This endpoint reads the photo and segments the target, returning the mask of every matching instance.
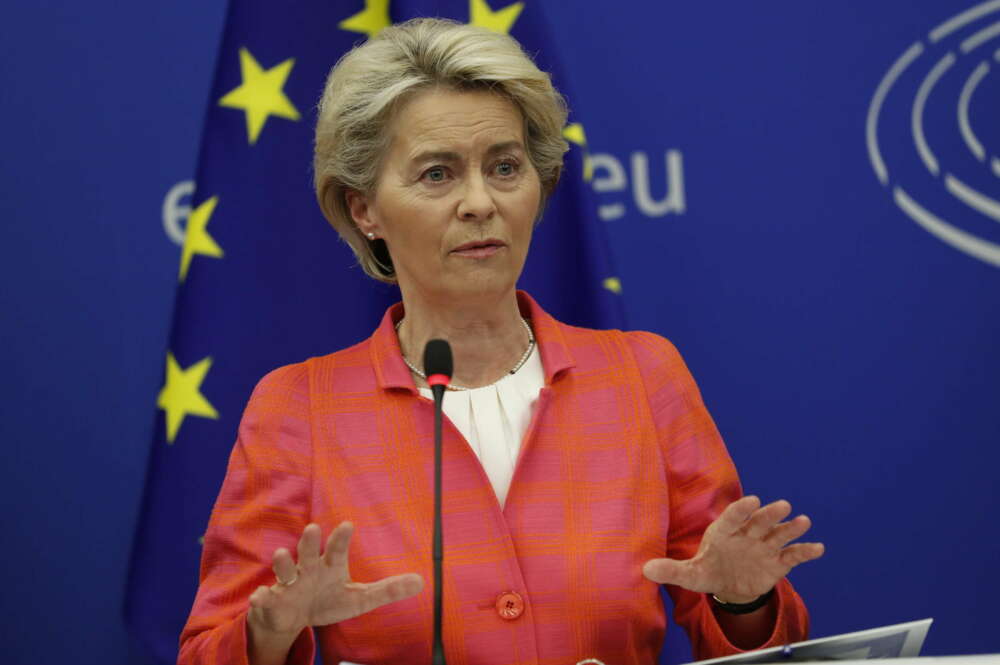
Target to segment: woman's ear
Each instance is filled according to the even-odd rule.
[[[379,234],[377,224],[372,217],[368,199],[365,195],[355,190],[347,190],[345,193],[345,199],[352,219],[363,235],[370,238],[374,235],[376,238]]]

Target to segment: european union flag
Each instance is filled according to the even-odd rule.
[[[397,288],[368,279],[323,217],[315,201],[310,171],[316,104],[330,68],[347,50],[392,23],[419,16],[439,16],[479,25],[513,35],[568,98],[567,83],[556,64],[540,1],[472,0],[445,2],[394,0],[311,1],[233,0],[229,7],[201,146],[194,207],[187,226],[163,388],[158,397],[158,419],[141,518],[135,539],[126,608],[129,624],[162,662],[176,662],[179,635],[190,610],[198,582],[201,537],[220,486],[242,411],[256,381],[273,368],[352,345],[370,335],[387,306],[399,300]],[[585,137],[578,118],[572,118],[564,133],[570,144],[561,181],[537,230],[520,285],[556,317],[571,324],[605,328],[622,326],[620,291],[588,184]]]

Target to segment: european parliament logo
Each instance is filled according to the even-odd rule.
[[[946,20],[908,47],[892,64],[877,87],[869,107],[866,126],[867,147],[872,166],[881,184],[889,189],[897,206],[918,225],[948,246],[996,267],[1000,267],[1000,126],[1000,18],[1000,0],[991,0],[974,6]]]

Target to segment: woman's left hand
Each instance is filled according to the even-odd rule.
[[[820,543],[790,543],[803,535],[812,526],[809,518],[803,515],[786,522],[781,522],[792,512],[790,503],[781,499],[761,508],[758,497],[748,496],[731,503],[705,531],[697,554],[691,559],[682,561],[666,558],[650,559],[644,566],[643,573],[649,579],[660,584],[671,584],[696,592],[711,593],[726,603],[749,603],[771,590],[794,566],[821,557],[825,547]]]

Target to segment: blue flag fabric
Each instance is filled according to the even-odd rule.
[[[233,0],[229,7],[202,139],[195,199],[182,255],[174,316],[141,517],[135,537],[125,614],[134,631],[162,663],[176,662],[179,635],[197,590],[201,538],[222,480],[242,410],[256,381],[273,368],[349,346],[369,336],[387,306],[400,299],[396,288],[367,278],[319,211],[312,189],[311,166],[315,108],[328,72],[341,55],[388,24],[419,16],[440,16],[508,32],[519,41],[571,102],[565,79],[557,66],[539,0],[511,3],[501,0],[418,2],[387,0],[323,1]],[[585,140],[578,118],[571,116],[566,135],[570,143],[562,179],[537,230],[520,284],[557,318],[572,324],[605,328],[622,326],[621,288],[610,267],[609,252],[587,182]]]

